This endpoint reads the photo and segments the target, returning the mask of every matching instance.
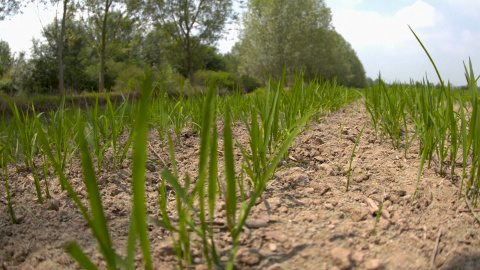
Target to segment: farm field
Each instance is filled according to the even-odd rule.
[[[477,269],[480,264],[480,223],[475,205],[478,194],[476,138],[467,132],[475,129],[476,93],[463,97],[475,101],[462,103],[462,95],[423,87],[378,85],[364,91],[348,89],[329,82],[305,84],[300,77],[289,90],[282,90],[283,82],[272,81],[266,90],[247,95],[215,96],[212,91],[203,97],[170,100],[161,94],[151,99],[147,83],[138,102],[109,103],[103,108],[71,109],[60,106],[59,110],[23,118],[21,113],[2,123],[2,179],[6,179],[0,187],[0,264],[5,269],[77,269],[90,263],[102,269],[115,265],[122,268],[187,269],[227,268],[250,269]],[[425,125],[421,123],[422,109],[440,112],[427,114]],[[450,111],[454,121],[445,121]],[[452,123],[442,129],[440,123]]]

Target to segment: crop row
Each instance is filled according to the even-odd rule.
[[[479,77],[475,77],[471,61],[465,66],[465,75],[469,88],[468,90],[453,89],[450,84],[445,84],[433,60],[419,38],[415,35],[431,61],[437,73],[440,83],[440,87],[435,87],[426,80],[421,87],[412,84],[395,84],[388,86],[380,80],[379,84],[367,87],[365,91],[365,105],[377,134],[381,138],[390,138],[394,148],[404,148],[406,157],[408,150],[417,137],[420,141],[420,148],[418,152],[421,158],[421,164],[419,168],[417,180],[417,188],[420,181],[425,163],[429,169],[433,161],[438,167],[439,175],[448,176],[446,170],[450,168],[449,177],[460,177],[459,197],[470,198],[476,208],[478,200],[480,185],[480,141],[480,98],[478,94],[477,82]],[[458,162],[463,170],[459,173],[455,171]]]
[[[217,95],[213,84],[205,93],[171,98],[161,89],[157,89],[147,73],[138,100],[112,100],[107,96],[105,106],[100,106],[98,101],[85,109],[65,106],[65,99],[59,104],[58,109],[43,113],[37,113],[33,105],[26,111],[18,109],[15,103],[9,102],[13,117],[3,117],[0,123],[0,160],[11,222],[16,222],[9,193],[8,168],[32,172],[38,202],[42,203],[50,198],[49,185],[60,185],[77,205],[99,243],[99,248],[109,269],[133,269],[137,239],[140,244],[145,268],[153,269],[148,238],[147,219],[171,232],[180,269],[193,263],[190,254],[191,234],[199,235],[204,258],[204,262],[209,268],[224,264],[226,268],[233,269],[233,263],[242,229],[255,202],[261,195],[296,136],[302,132],[308,124],[323,113],[337,109],[359,97],[359,92],[338,85],[334,82],[314,81],[307,83],[298,75],[291,87],[284,89],[284,74],[279,81],[271,80],[266,88],[250,94],[235,93],[224,97]],[[96,178],[101,170],[115,170],[126,158],[132,160],[132,207],[126,257],[119,256],[113,249]],[[158,203],[162,217],[158,219],[147,216],[145,205],[145,174],[147,158],[148,133],[157,133],[164,149],[170,153],[171,166],[160,173],[161,183],[158,187]],[[185,129],[192,129],[200,136],[200,145],[197,181],[193,184],[189,175],[178,176],[173,146],[181,143],[180,137]],[[228,262],[221,262],[219,252],[214,240],[213,219],[216,204],[221,199],[225,200],[228,229],[232,242]],[[84,205],[65,175],[65,170],[77,159],[81,160],[84,184],[88,193],[88,207]],[[86,270],[97,268],[76,243],[71,243],[66,249]],[[166,184],[172,187],[176,195],[177,217],[173,218],[167,214]],[[224,176],[218,176],[218,123],[223,123],[223,148]],[[232,125],[245,125],[249,136],[248,145],[241,145],[232,135]],[[242,154],[242,174],[236,174],[233,148],[240,147]],[[48,175],[52,167],[57,179]],[[243,185],[245,178],[250,185]],[[105,155],[108,149],[113,155]],[[222,192],[220,186],[227,187]]]

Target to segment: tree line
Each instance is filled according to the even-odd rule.
[[[302,72],[307,80],[318,78],[330,80],[334,79],[345,86],[364,87],[366,80],[363,66],[352,47],[332,26],[331,11],[322,0],[249,0],[244,4],[242,17],[237,19],[238,11],[233,8],[234,0],[64,0],[58,3],[63,9],[61,18],[57,18],[43,29],[44,41],[33,40],[29,59],[22,53],[13,56],[8,43],[0,40],[0,91],[11,94],[22,93],[54,93],[136,89],[146,67],[153,69],[157,82],[163,87],[172,90],[193,85],[204,85],[213,80],[221,89],[232,90],[238,87],[249,92],[264,84],[269,76],[278,77],[286,66],[288,75],[292,77],[298,72]],[[227,23],[242,20],[239,40],[228,54],[220,54],[215,45],[226,31]],[[28,1],[8,0],[0,3],[0,20],[17,14]]]

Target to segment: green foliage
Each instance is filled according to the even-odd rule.
[[[261,87],[261,84],[256,80],[252,77],[246,74],[242,74],[244,75],[241,75],[240,80],[241,89],[247,92],[248,93],[253,91]]]
[[[144,70],[141,68],[135,65],[129,65],[123,69],[116,78],[115,80],[115,84],[114,89],[118,91],[124,92],[131,91],[139,91],[141,82],[143,78],[144,74]]]
[[[40,201],[43,191],[48,196],[48,167],[53,167],[60,181],[60,186],[76,204],[97,240],[107,268],[133,269],[137,250],[142,250],[145,266],[148,270],[152,268],[147,222],[159,225],[170,231],[178,259],[179,269],[192,264],[191,245],[197,245],[203,253],[204,261],[210,269],[218,266],[233,270],[235,256],[245,224],[252,208],[265,189],[296,136],[302,132],[313,114],[334,109],[358,97],[358,93],[331,82],[313,81],[307,85],[300,75],[290,89],[284,89],[285,72],[280,81],[270,80],[267,88],[245,95],[238,91],[223,97],[218,96],[214,83],[209,85],[206,95],[194,94],[169,97],[166,89],[159,89],[153,93],[153,75],[149,74],[140,87],[140,99],[136,100],[121,99],[105,93],[105,104],[100,104],[100,94],[91,95],[96,101],[84,109],[68,107],[65,99],[60,99],[58,109],[37,115],[32,106],[31,111],[19,109],[15,103],[10,103],[14,116],[10,122],[0,122],[0,163],[5,165],[5,158],[15,164],[23,161],[32,171]],[[128,156],[132,161],[132,183],[133,207],[128,236],[126,257],[121,257],[113,250],[109,232],[96,179],[98,173],[106,166],[113,170]],[[161,173],[162,180],[158,188],[161,220],[148,216],[145,205],[145,174],[147,147],[147,136],[151,129],[156,129],[162,143],[168,143],[171,161],[171,167]],[[172,130],[176,132],[177,144],[181,143],[185,128],[195,129],[200,137],[198,173],[195,177],[178,175],[174,143],[170,135]],[[225,253],[216,246],[216,233],[213,219],[217,214],[216,202],[224,199],[227,211],[228,230],[233,248]],[[80,157],[89,206],[83,205],[64,173],[71,165],[72,157]],[[83,267],[90,269],[97,268],[77,243],[67,244],[67,252]],[[240,118],[244,120],[250,138],[246,145],[240,145],[234,136],[233,126],[241,124]],[[175,190],[176,216],[172,217],[172,212],[167,212],[167,183]],[[35,166],[43,169],[45,188],[40,186]],[[242,160],[237,164],[236,147],[241,148]],[[149,159],[164,166],[168,166],[157,153],[159,160]],[[219,165],[218,153],[223,153],[223,166]],[[222,122],[223,134],[217,125],[220,118]],[[226,255],[229,261],[220,261]],[[226,173],[218,172],[223,167]],[[14,222],[13,211],[10,216]]]
[[[192,85],[195,81],[194,72],[199,67],[194,64],[196,55],[198,55],[197,50],[202,48],[203,44],[211,44],[218,40],[221,36],[223,28],[232,14],[232,0],[217,1],[215,0],[196,1],[176,0],[168,1],[160,0],[150,1],[146,10],[155,22],[159,23],[167,35],[171,40],[176,53],[184,63],[185,73],[189,78]]]
[[[440,175],[446,176],[446,168],[450,167],[450,177],[456,177],[455,168],[460,154],[462,158],[462,169],[459,197],[463,196],[471,199],[475,206],[478,202],[480,183],[480,144],[477,139],[480,135],[480,119],[478,91],[477,83],[478,79],[473,72],[471,60],[469,66],[465,65],[465,75],[469,87],[467,91],[453,89],[450,85],[445,85],[433,60],[417,35],[411,30],[429,58],[436,71],[440,82],[437,87],[427,81],[422,84],[413,82],[409,85],[385,85],[379,77],[378,84],[369,86],[365,92],[365,104],[376,131],[380,131],[381,137],[386,136],[392,140],[394,148],[405,147],[405,157],[407,150],[418,135],[420,142],[420,148],[418,152],[421,158],[416,184],[416,190],[411,200],[415,200],[425,164],[429,169],[433,160]],[[458,110],[453,106],[458,105]]]
[[[284,67],[287,66],[287,75],[291,76],[298,71],[304,71],[306,79],[312,79],[318,76],[330,80],[336,77],[338,83],[349,86],[363,87],[365,83],[365,73],[362,65],[352,48],[331,26],[331,14],[329,9],[325,6],[324,1],[313,0],[301,1],[285,1],[277,0],[273,1],[257,0],[248,2],[248,9],[244,15],[243,23],[244,27],[241,37],[240,46],[240,61],[239,72],[253,77],[259,81],[266,81],[266,71],[275,78],[279,77]]]
[[[4,18],[12,16],[18,13],[24,4],[24,1],[16,0],[10,0],[6,1],[2,1],[0,4],[0,21],[6,19]]]
[[[198,70],[195,75],[197,84],[204,86],[207,86],[212,83],[221,90],[226,90],[230,91],[230,92],[234,90],[237,84],[233,75],[227,72],[223,71],[203,70]]]
[[[13,58],[11,54],[10,48],[8,43],[2,40],[0,40],[0,78],[5,74],[8,69],[9,69],[13,62]]]
[[[12,79],[6,79],[2,78],[1,80],[0,78],[0,93],[13,94],[15,89],[14,90],[14,85]]]

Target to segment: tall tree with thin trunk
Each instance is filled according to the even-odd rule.
[[[121,27],[123,22],[132,18],[141,8],[142,2],[137,0],[85,0],[87,9],[89,14],[88,18],[86,19],[87,25],[91,32],[91,36],[94,44],[96,46],[100,64],[99,69],[99,91],[102,92],[105,88],[105,79],[107,58],[109,54],[109,49],[115,48],[116,37],[117,33],[121,32]]]
[[[189,77],[191,84],[194,84],[195,80],[194,73],[195,75],[194,57],[193,53],[196,45],[195,41],[205,44],[211,44],[217,41],[222,35],[225,25],[233,15],[232,0],[149,0],[149,4],[146,12],[150,14],[153,20],[163,25],[169,25],[173,24],[174,27],[165,27],[171,30],[170,36],[174,39],[174,43],[178,45],[183,53],[183,57],[187,68]]]
[[[99,92],[103,91],[105,87],[105,65],[106,51],[106,47],[107,23],[109,11],[111,6],[113,2],[113,0],[105,0],[104,6],[104,10],[102,23],[102,27],[100,50],[100,62],[99,83]]]
[[[58,89],[60,94],[65,94],[64,79],[63,55],[64,40],[66,28],[66,23],[68,8],[68,4],[69,0],[64,0],[63,3],[63,14],[62,18],[60,35],[58,38],[58,69],[59,67],[58,74],[58,82],[59,80]]]

